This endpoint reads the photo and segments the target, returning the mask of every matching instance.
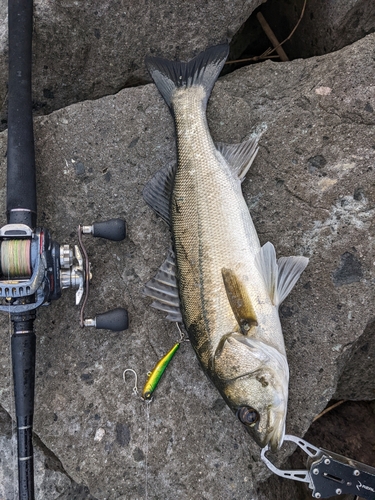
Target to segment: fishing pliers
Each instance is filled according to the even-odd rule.
[[[268,449],[268,445],[261,450],[261,459],[271,471],[281,477],[307,483],[312,492],[312,497],[317,499],[328,498],[336,495],[353,494],[357,498],[369,500],[375,500],[375,468],[321,448],[316,447],[303,439],[290,435],[286,435],[283,441],[291,441],[295,443],[308,455],[307,462],[307,470],[286,470],[278,469],[266,456]]]

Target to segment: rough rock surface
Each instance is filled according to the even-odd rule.
[[[45,447],[38,437],[34,435],[34,456],[35,478],[35,488],[36,498],[68,500],[91,500],[87,487],[83,485],[78,485],[67,475],[58,459]],[[15,423],[11,419],[8,413],[0,407],[0,442],[1,456],[0,479],[0,496],[1,500],[12,500],[18,498],[18,485],[17,470],[14,465],[17,463],[17,447]]]
[[[168,369],[149,408],[131,392],[134,384],[130,375],[123,381],[123,372],[127,367],[137,370],[140,386],[155,363],[180,337],[174,325],[169,325],[141,294],[143,284],[156,272],[170,243],[167,228],[142,201],[142,188],[153,172],[175,161],[174,129],[169,111],[153,85],[131,88],[93,102],[78,103],[35,121],[39,198],[39,222],[49,228],[60,243],[76,243],[75,226],[120,215],[128,221],[128,239],[120,243],[86,239],[94,274],[89,305],[89,315],[120,305],[127,306],[132,321],[129,330],[123,334],[79,329],[73,292],[68,292],[56,303],[39,311],[36,326],[38,338],[35,431],[44,447],[58,459],[65,474],[77,484],[86,485],[94,499],[172,498],[187,499],[236,498],[263,499],[256,486],[270,474],[259,460],[259,451],[204,376],[188,343],[184,344]],[[279,255],[303,254],[310,257],[310,264],[280,310],[291,374],[287,433],[303,436],[315,415],[322,410],[335,392],[338,380],[375,315],[374,217],[375,209],[374,156],[375,97],[373,80],[375,35],[371,35],[350,47],[326,56],[280,64],[268,62],[239,70],[216,83],[207,114],[213,137],[216,141],[239,142],[256,128],[266,125],[258,157],[242,187],[262,243],[272,240]],[[1,316],[0,403],[8,413],[12,413],[8,319]],[[5,167],[6,133],[0,134],[1,190],[5,200]],[[293,449],[286,446],[275,461],[280,464]],[[58,498],[44,491],[39,499]]]
[[[145,55],[152,51],[171,57],[183,58],[191,55],[194,49],[228,41],[262,0],[236,0],[223,2],[212,0],[207,2],[163,0],[149,2],[145,0],[136,1],[98,0],[87,2],[68,0],[61,2],[51,2],[47,0],[34,0],[33,90],[34,106],[37,113],[44,114],[78,101],[93,99],[117,92],[122,88],[150,80],[143,63]],[[0,0],[0,100],[1,105],[0,119],[5,121],[5,107],[7,88],[7,0]]]
[[[375,381],[372,375],[373,373],[375,354],[375,321],[369,323],[363,334],[358,339],[353,346],[351,359],[346,364],[338,384],[334,399],[363,400],[375,400]]]
[[[328,53],[342,48],[347,45],[352,43],[375,31],[375,6],[373,2],[366,0],[338,0],[334,2],[328,2],[320,0],[308,0],[306,4],[306,11],[299,27],[290,42],[290,51],[291,57],[310,57],[314,55]],[[295,12],[295,22],[299,18],[300,11],[293,1],[292,3],[285,2],[283,11],[279,14],[286,19],[292,19],[292,11]],[[303,0],[298,0],[299,7],[303,5]]]

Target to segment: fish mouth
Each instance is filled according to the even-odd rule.
[[[278,451],[281,447],[283,443],[285,436],[285,422],[283,418],[276,425],[272,426],[268,432],[262,432],[258,426],[252,427],[246,427],[246,429],[251,436],[260,448],[264,448],[268,446],[268,449],[273,452]]]
[[[278,418],[278,416],[274,414],[273,419],[270,415],[269,418],[263,425],[257,425],[252,428],[247,426],[247,430],[252,437],[258,445],[262,449],[268,446],[268,449],[273,452],[278,451],[281,447],[283,443],[285,436],[285,419],[283,415]]]
[[[283,443],[285,435],[285,424],[286,423],[282,422],[277,426],[276,426],[270,431],[269,431],[265,437],[263,447],[267,446],[268,444],[269,449],[273,452],[275,452],[280,449]]]

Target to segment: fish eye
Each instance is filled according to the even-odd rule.
[[[259,421],[260,416],[258,411],[253,408],[246,406],[242,407],[240,407],[237,412],[237,416],[239,419],[244,425],[252,427],[253,426]]]

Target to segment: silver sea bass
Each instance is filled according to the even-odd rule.
[[[173,246],[155,278],[146,285],[145,294],[154,299],[153,306],[167,312],[169,320],[183,322],[201,365],[226,401],[260,446],[270,445],[273,450],[280,447],[284,438],[287,407],[289,373],[281,327],[278,314],[278,307],[292,289],[308,262],[306,257],[290,257],[277,260],[272,243],[261,246],[241,190],[241,184],[257,153],[259,134],[238,145],[214,145],[206,121],[206,108],[210,93],[228,55],[227,44],[210,48],[187,63],[170,61],[149,56],[145,61],[152,77],[174,116],[177,134],[178,166],[158,172],[144,188],[144,199],[171,227]]]

